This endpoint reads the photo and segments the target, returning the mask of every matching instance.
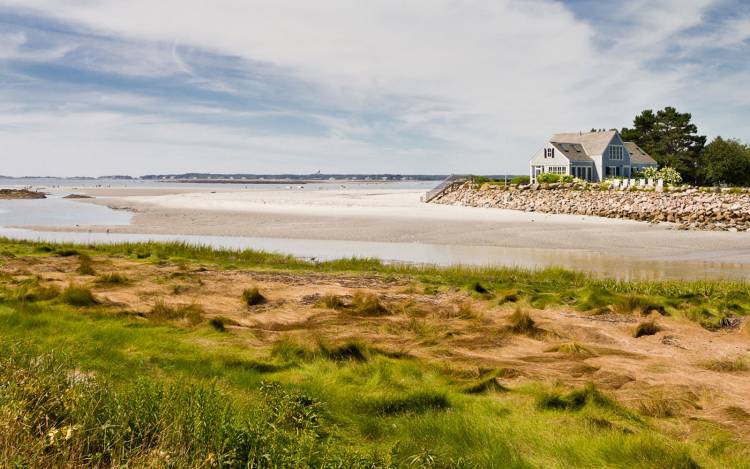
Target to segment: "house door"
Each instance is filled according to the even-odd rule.
[[[543,167],[537,166],[535,166],[534,169],[534,182],[536,182],[536,180],[539,174],[541,174],[543,171]]]

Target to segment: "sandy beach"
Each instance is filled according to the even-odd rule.
[[[110,188],[106,189],[83,189],[78,192],[95,197],[78,202],[101,204],[135,213],[132,225],[80,227],[79,230],[109,230],[116,233],[178,234],[386,242],[401,242],[578,251],[605,255],[668,261],[705,261],[750,264],[750,233],[676,231],[669,223],[656,225],[633,221],[563,215],[552,215],[497,209],[445,206],[420,203],[421,190],[402,190],[333,189],[313,191],[305,190],[195,190]]]

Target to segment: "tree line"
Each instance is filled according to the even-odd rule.
[[[726,139],[719,136],[707,144],[706,136],[698,134],[697,126],[691,122],[692,117],[691,113],[680,113],[673,107],[666,107],[656,112],[650,109],[645,110],[634,119],[632,128],[623,128],[620,132],[623,140],[634,142],[653,157],[658,163],[660,168],[669,167],[676,169],[687,183],[699,185],[717,185],[724,184],[736,186],[750,186],[750,146],[737,139]]]

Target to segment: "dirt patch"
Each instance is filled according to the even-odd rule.
[[[97,298],[113,312],[147,316],[157,303],[200,305],[204,321],[221,318],[228,334],[233,334],[249,347],[270,349],[279,338],[288,337],[310,343],[320,340],[334,344],[354,340],[388,351],[429,361],[458,375],[479,377],[491,370],[513,369],[513,377],[502,377],[502,385],[511,388],[529,380],[579,386],[591,381],[634,409],[649,413],[662,413],[707,419],[729,426],[750,442],[750,426],[740,410],[750,411],[750,373],[723,374],[700,366],[709,359],[748,354],[747,333],[734,328],[710,332],[691,322],[665,317],[658,318],[663,331],[651,336],[633,338],[633,327],[641,318],[634,315],[586,315],[562,308],[538,310],[523,307],[543,334],[518,334],[508,330],[509,318],[516,313],[517,304],[498,306],[496,301],[473,298],[458,290],[429,295],[414,287],[414,279],[348,274],[235,270],[216,270],[208,266],[198,269],[167,263],[159,265],[113,256],[92,256],[92,263],[98,275],[117,273],[128,278],[123,284],[96,283],[96,277],[78,275],[78,257],[49,256],[5,259],[0,267],[0,283],[10,286],[23,279],[38,278],[40,282],[63,288],[71,282],[91,288]],[[350,303],[357,294],[372,295],[384,306],[382,315],[367,316],[320,305],[322,296],[335,295]],[[268,301],[251,307],[242,298],[244,289],[256,286]],[[665,402],[672,395],[679,401],[676,405]],[[571,353],[573,349],[591,353]]]

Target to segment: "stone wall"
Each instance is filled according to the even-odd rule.
[[[750,194],[747,190],[727,189],[666,188],[662,191],[646,188],[614,189],[602,184],[588,184],[584,185],[562,184],[509,186],[486,184],[481,187],[471,183],[466,183],[434,199],[432,203],[481,207],[491,207],[544,213],[584,215],[637,220],[648,222],[673,222],[681,229],[743,231],[750,229]]]

